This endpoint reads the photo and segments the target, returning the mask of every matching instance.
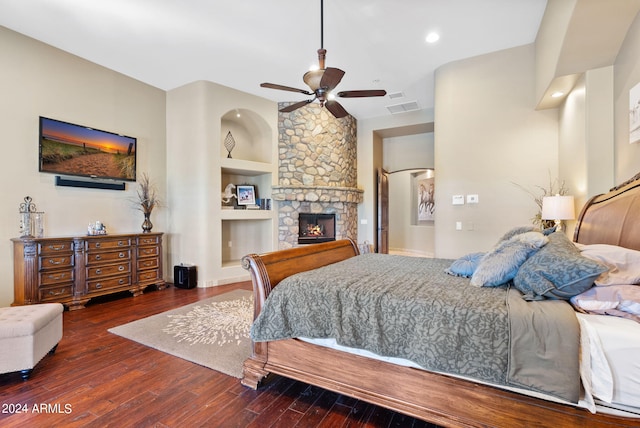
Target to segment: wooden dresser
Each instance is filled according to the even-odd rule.
[[[131,234],[49,238],[12,238],[14,259],[14,301],[12,305],[22,305],[51,302],[61,302],[71,310],[80,309],[93,297],[129,290],[135,296],[141,294],[148,285],[155,285],[160,289],[164,288],[162,261],[162,233]]]

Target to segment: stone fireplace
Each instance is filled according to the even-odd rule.
[[[357,204],[362,202],[363,191],[357,188],[357,159],[356,120],[351,115],[338,120],[315,102],[290,113],[278,113],[278,153],[279,157],[278,184],[272,188],[272,195],[278,214],[279,249],[283,249],[299,245],[298,238],[300,231],[299,214],[335,214],[335,239],[351,238],[357,240]],[[280,109],[290,103],[280,103]]]

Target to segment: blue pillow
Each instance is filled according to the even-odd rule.
[[[522,293],[525,300],[561,299],[566,300],[589,289],[600,274],[608,270],[607,266],[596,261],[587,258],[581,255],[577,247],[561,232],[554,232],[549,235],[549,243],[524,263],[518,271],[514,279],[514,286]]]
[[[453,262],[450,267],[445,270],[446,273],[451,275],[463,277],[471,277],[476,269],[480,260],[484,255],[486,253],[480,252],[471,253],[461,257]]]

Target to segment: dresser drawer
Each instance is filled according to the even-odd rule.
[[[49,255],[65,253],[73,253],[73,241],[48,241],[46,242],[38,242],[38,253],[41,255]]]
[[[125,249],[120,251],[113,251],[94,253],[88,253],[86,257],[86,263],[89,265],[97,263],[106,263],[118,261],[129,260],[130,258],[130,249]]]
[[[137,270],[141,270],[154,269],[159,267],[159,257],[154,257],[152,258],[148,258],[138,259],[137,262]]]
[[[91,267],[87,268],[87,278],[92,279],[120,274],[129,273],[130,271],[130,263],[128,262],[102,266]]]
[[[131,244],[131,238],[115,238],[113,239],[108,239],[90,240],[86,241],[86,250],[90,252],[93,251],[116,249],[129,247]]]
[[[73,254],[69,254],[65,255],[59,255],[39,256],[39,269],[41,270],[58,269],[73,266]]]
[[[160,236],[141,236],[137,238],[137,240],[138,246],[155,245],[157,245],[160,241]]]
[[[131,286],[131,279],[129,275],[128,275],[100,280],[89,281],[87,285],[88,285],[88,293],[94,293],[117,288],[126,287]]]
[[[141,283],[146,283],[151,281],[152,282],[156,280],[161,279],[161,274],[159,270],[157,269],[152,269],[154,270],[143,271],[138,273],[138,282]]]
[[[39,282],[40,286],[49,286],[66,282],[72,282],[74,279],[74,270],[70,269],[56,271],[48,270],[39,273]]]
[[[155,246],[156,247],[138,247],[137,250],[137,257],[140,258],[158,256],[159,254],[159,247]]]
[[[72,282],[67,284],[54,287],[41,288],[39,291],[40,302],[45,302],[58,301],[62,299],[71,298],[73,286]]]

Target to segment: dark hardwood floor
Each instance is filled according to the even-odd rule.
[[[197,427],[418,427],[434,427],[429,424],[352,398],[277,376],[269,377],[258,392],[242,386],[237,379],[106,332],[109,328],[181,306],[237,288],[251,289],[250,282],[225,286],[187,290],[170,287],[164,290],[153,290],[134,298],[126,294],[98,302],[90,302],[86,309],[64,313],[64,335],[54,355],[48,355],[37,365],[28,381],[22,381],[19,374],[0,374],[0,426],[5,427]]]

